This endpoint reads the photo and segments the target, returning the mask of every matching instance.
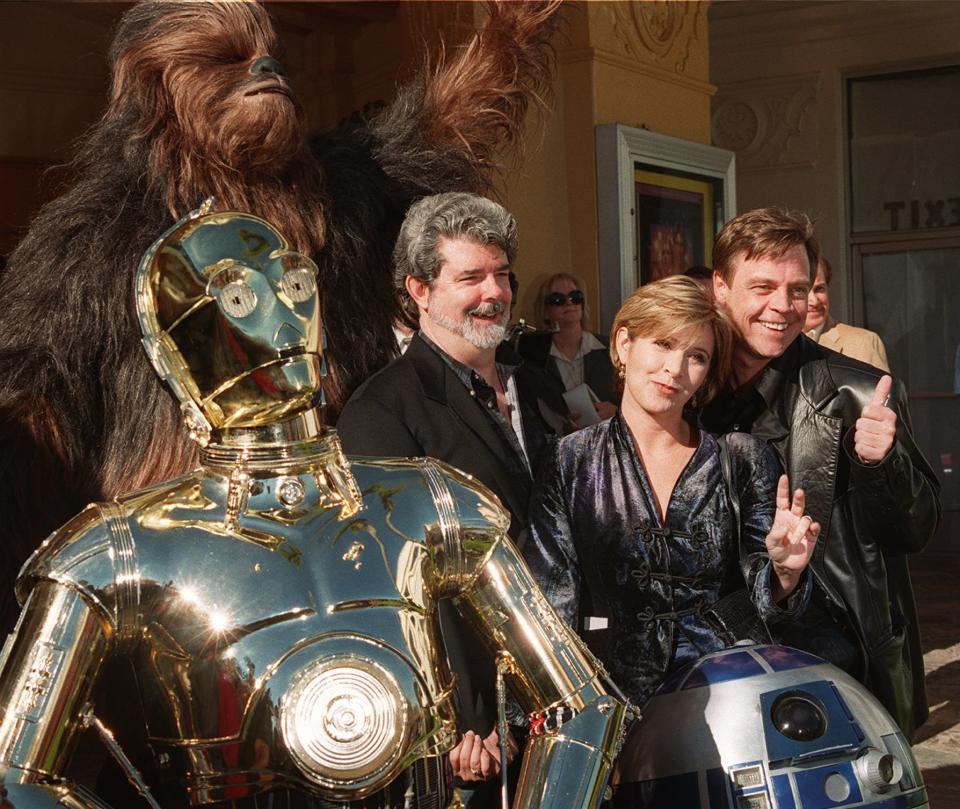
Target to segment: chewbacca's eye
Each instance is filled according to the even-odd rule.
[[[311,268],[303,267],[297,267],[284,273],[280,282],[280,289],[288,298],[297,303],[306,301],[313,297],[317,289],[315,275]]]
[[[238,279],[228,283],[218,292],[217,297],[218,303],[227,314],[236,318],[244,318],[253,312],[257,304],[257,298],[255,292],[245,281]]]

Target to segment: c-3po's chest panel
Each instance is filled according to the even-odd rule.
[[[140,640],[138,672],[149,734],[155,744],[187,748],[194,773],[210,773],[207,786],[214,789],[220,773],[252,769],[296,773],[324,792],[358,797],[380,787],[416,758],[449,746],[453,717],[448,705],[449,675],[444,666],[433,609],[434,563],[423,539],[437,515],[416,474],[398,475],[395,484],[384,483],[382,474],[363,493],[363,509],[349,517],[317,496],[306,482],[301,498],[287,480],[253,486],[232,531],[225,528],[224,514],[210,504],[226,500],[209,496],[210,477],[145,511],[132,528],[140,582]]]

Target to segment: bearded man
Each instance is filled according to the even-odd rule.
[[[451,192],[427,197],[410,206],[394,250],[394,284],[409,313],[418,318],[420,328],[405,353],[361,386],[345,406],[337,427],[345,450],[355,455],[411,457],[431,456],[456,466],[487,486],[500,500],[510,515],[509,536],[519,544],[524,540],[527,507],[536,459],[547,443],[549,430],[538,412],[535,392],[531,394],[518,358],[511,362],[498,348],[505,337],[512,295],[508,276],[517,251],[517,226],[514,217],[496,203],[477,195]],[[440,613],[447,654],[457,678],[460,729],[467,734],[450,755],[454,773],[464,782],[481,782],[499,773],[500,759],[494,722],[492,685],[495,677],[491,666],[478,655],[482,640],[443,606]],[[472,805],[493,806],[490,785],[482,785]]]
[[[547,441],[550,431],[540,416],[536,403],[525,398],[518,359],[512,363],[500,347],[510,316],[511,291],[508,276],[517,251],[517,225],[513,216],[497,203],[474,194],[451,192],[424,198],[410,207],[394,249],[394,282],[407,310],[418,318],[419,328],[405,354],[360,386],[344,408],[337,427],[345,450],[353,455],[438,458],[474,476],[498,496],[511,515],[509,536],[522,544],[534,462]]]
[[[0,622],[9,627],[17,611],[10,584],[21,563],[46,533],[86,504],[184,473],[197,463],[175,402],[162,389],[143,354],[134,311],[133,268],[154,237],[210,195],[220,210],[247,210],[281,226],[296,250],[312,255],[318,264],[331,371],[325,382],[328,423],[357,384],[387,362],[396,353],[391,327],[399,311],[389,278],[389,254],[407,206],[417,197],[443,190],[487,187],[497,145],[519,141],[528,101],[543,93],[550,74],[549,36],[557,5],[506,3],[493,7],[489,22],[456,57],[399,89],[396,99],[368,122],[353,120],[333,133],[307,140],[303,112],[275,58],[275,33],[266,11],[255,2],[147,2],[134,6],[120,21],[111,49],[112,93],[106,113],[82,141],[72,167],[75,185],[41,211],[0,280],[0,437],[6,450],[0,464],[0,486],[7,523],[3,545]]]

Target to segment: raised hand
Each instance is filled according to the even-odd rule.
[[[892,387],[892,376],[885,375],[880,378],[870,401],[863,409],[854,427],[853,442],[854,450],[859,460],[865,464],[875,464],[883,460],[892,447],[896,436],[897,418],[895,411],[886,406]]]
[[[805,495],[802,489],[795,490],[791,499],[788,476],[782,474],[779,479],[776,498],[776,511],[773,525],[766,538],[766,547],[774,572],[771,582],[774,600],[780,601],[788,597],[794,590],[813,553],[821,526],[804,513]]]
[[[495,728],[488,736],[482,739],[472,731],[467,731],[461,740],[448,755],[455,775],[463,781],[482,781],[498,775],[500,771],[500,761],[499,738]],[[517,746],[511,735],[508,734],[508,765],[512,762],[518,750]]]

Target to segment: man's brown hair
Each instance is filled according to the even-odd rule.
[[[779,258],[795,246],[802,246],[806,251],[809,261],[811,281],[814,279],[820,253],[819,244],[814,234],[814,223],[805,213],[776,207],[768,207],[749,211],[734,218],[726,224],[716,238],[713,249],[713,265],[727,284],[731,283],[734,262],[741,253],[746,260],[762,258]]]

